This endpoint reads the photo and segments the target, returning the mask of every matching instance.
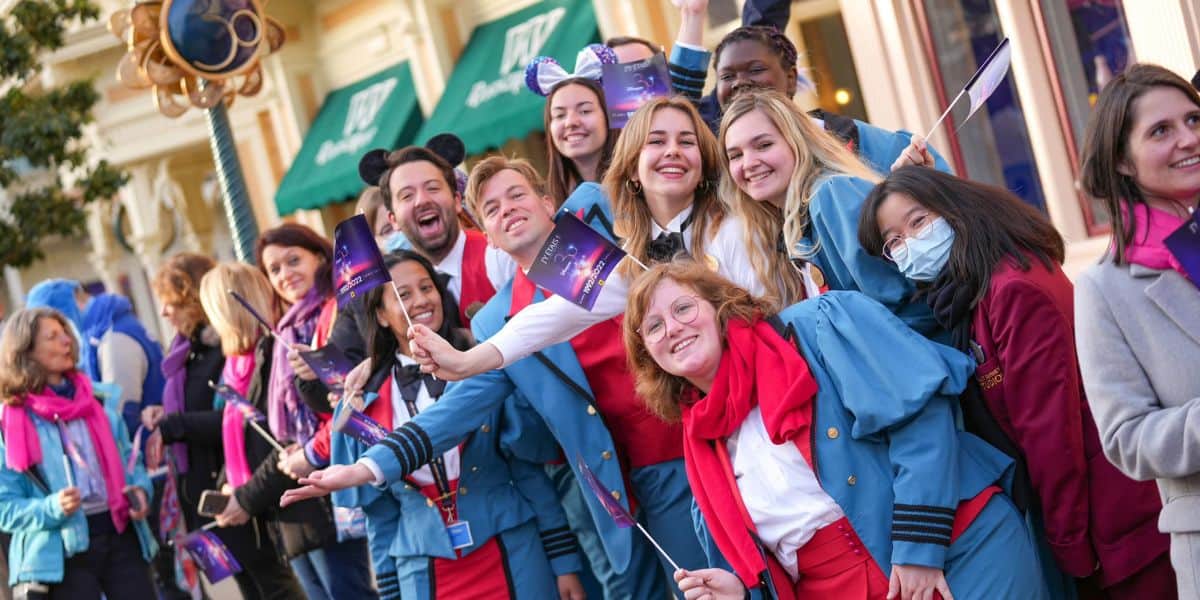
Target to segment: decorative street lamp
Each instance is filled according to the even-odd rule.
[[[237,257],[244,262],[254,262],[253,246],[258,233],[237,155],[227,111],[237,95],[252,96],[260,91],[263,81],[260,59],[283,46],[285,35],[281,25],[266,15],[259,0],[139,0],[130,8],[117,11],[109,18],[108,29],[126,44],[128,50],[118,65],[117,78],[126,86],[135,89],[151,89],[156,108],[165,116],[178,118],[193,106],[206,112],[212,150]]]

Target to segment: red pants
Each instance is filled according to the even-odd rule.
[[[801,579],[794,584],[794,595],[798,598],[820,598],[854,600],[884,600],[888,589],[888,580],[858,537],[848,519],[844,518],[817,531],[813,538],[796,552],[797,568]]]
[[[510,574],[497,541],[493,538],[467,555],[454,560],[439,558],[432,559],[432,586],[436,600],[460,600],[470,598],[505,600],[511,598],[512,586],[509,581]]]

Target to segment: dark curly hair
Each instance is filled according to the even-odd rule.
[[[755,41],[770,49],[779,59],[784,71],[795,71],[797,65],[798,55],[796,47],[784,33],[772,26],[744,26],[733,30],[722,38],[715,50],[713,58],[714,67],[720,63],[721,54],[729,44],[744,41]]]

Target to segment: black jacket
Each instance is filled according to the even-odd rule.
[[[281,545],[286,557],[293,557],[338,541],[329,498],[304,501],[279,509],[279,500],[285,490],[298,487],[298,483],[278,468],[278,452],[248,423],[244,428],[246,460],[254,469],[251,479],[235,491],[236,498],[245,511],[254,516],[267,516],[277,522]],[[268,383],[270,374],[273,339],[265,336],[259,343],[255,351],[256,369],[247,392],[247,399],[261,414],[267,414]]]

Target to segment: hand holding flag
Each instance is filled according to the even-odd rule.
[[[210,583],[215,583],[241,572],[242,568],[230,551],[214,533],[206,529],[202,529],[185,536],[180,543],[180,547],[189,554],[204,573]]]

